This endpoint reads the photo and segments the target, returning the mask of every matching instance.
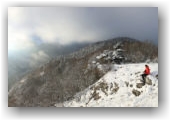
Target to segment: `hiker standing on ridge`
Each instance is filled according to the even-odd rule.
[[[144,85],[145,85],[146,80],[146,76],[150,74],[150,70],[148,65],[145,65],[145,70],[143,74],[141,75],[143,79]]]

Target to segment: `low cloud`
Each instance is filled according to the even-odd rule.
[[[25,30],[19,29],[16,30],[16,29],[11,26],[8,26],[8,50],[11,51],[20,51],[36,47],[33,41],[31,41],[29,35],[30,37],[30,32]]]
[[[50,57],[43,51],[41,50],[35,53],[32,53],[30,57],[31,57],[30,61],[29,65],[30,63],[30,67],[34,67],[39,65],[43,65],[41,64],[49,60]]]
[[[47,43],[57,44],[61,44],[65,45],[74,42],[91,42],[108,39],[110,38],[122,36],[132,37],[141,40],[151,39],[152,40],[157,41],[158,37],[158,8],[96,8],[62,7],[10,7],[8,10],[8,25],[9,29],[8,34],[9,49],[30,49],[36,47],[36,43],[32,38],[32,36],[36,36],[41,39],[42,42]]]

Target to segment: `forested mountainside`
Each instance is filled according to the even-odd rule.
[[[143,42],[133,39],[125,37],[121,37],[94,43],[68,55],[64,55],[58,56],[35,70],[26,75],[13,86],[10,90],[8,94],[8,106],[53,106],[57,103],[62,103],[65,101],[71,100],[76,93],[82,91],[89,86],[93,84],[109,71],[114,64],[138,63],[145,62],[158,62],[158,47],[151,43],[147,41]]]

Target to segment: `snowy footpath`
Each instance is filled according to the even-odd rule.
[[[151,74],[147,76],[147,84],[143,85],[141,79],[142,81],[141,75],[143,72],[145,68],[145,63],[140,63],[136,64],[132,64],[114,65],[114,67],[99,80],[94,84],[90,86],[86,89],[83,91],[76,94],[72,100],[64,102],[63,106],[66,107],[158,107],[158,63],[150,63],[148,64],[150,68],[151,72]]]

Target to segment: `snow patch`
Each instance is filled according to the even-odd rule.
[[[156,63],[149,63],[148,66],[149,64],[151,70],[151,74],[146,77],[152,81],[152,85],[147,85],[149,84],[138,86],[137,88],[137,84],[141,82],[142,78],[141,77],[142,72],[144,69],[145,63],[142,63],[138,64],[132,64],[118,65],[114,65],[114,66],[111,71],[108,72],[100,79],[94,84],[87,88],[87,89],[76,94],[73,100],[68,101],[64,102],[63,106],[66,107],[158,107],[158,80],[156,76],[158,75],[158,64]],[[100,65],[99,68],[101,67]]]

